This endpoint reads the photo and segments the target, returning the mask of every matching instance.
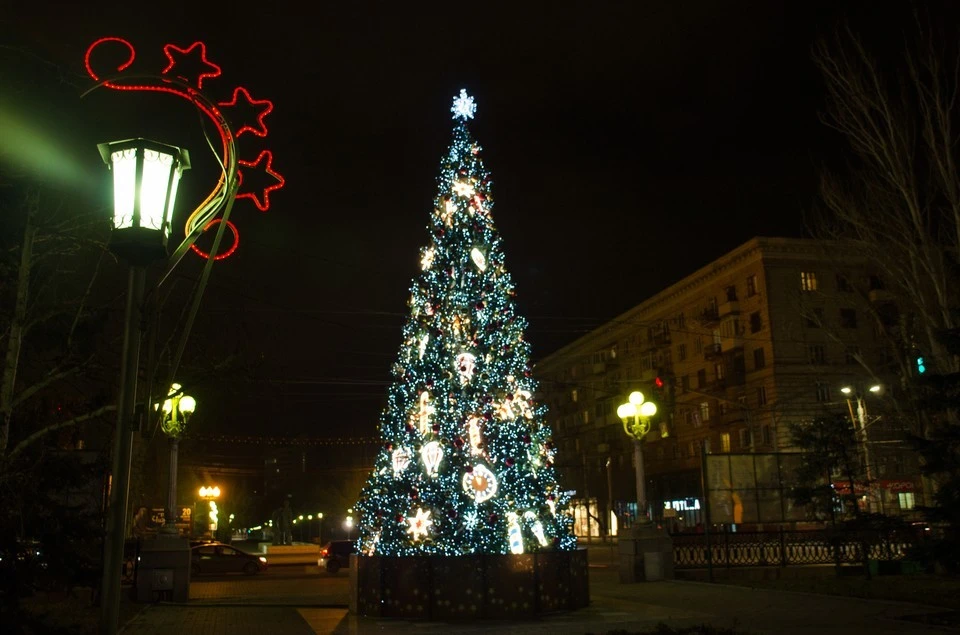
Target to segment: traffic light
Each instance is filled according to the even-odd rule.
[[[918,374],[921,375],[926,372],[925,360],[923,356],[917,353],[916,358],[916,369]]]

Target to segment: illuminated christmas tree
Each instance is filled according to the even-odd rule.
[[[516,313],[513,282],[506,269],[501,241],[491,216],[491,182],[466,123],[476,113],[473,99],[462,90],[451,108],[455,122],[452,143],[441,164],[438,193],[428,227],[431,240],[420,252],[421,273],[413,282],[407,320],[386,408],[381,415],[380,432],[384,444],[357,506],[361,515],[360,552],[368,555],[465,554],[516,554],[547,550],[573,550],[576,545],[566,507],[569,495],[558,487],[550,431],[545,422],[545,408],[533,402],[537,384],[531,375],[529,345],[524,339],[525,320]]]

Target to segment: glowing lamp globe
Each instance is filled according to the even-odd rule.
[[[636,415],[637,409],[635,405],[631,403],[624,403],[619,406],[617,410],[617,414],[619,418],[624,419],[632,417]]]
[[[635,391],[630,394],[628,398],[629,402],[635,406],[639,406],[643,403],[645,398],[643,394],[639,391]]]
[[[650,417],[656,414],[657,410],[656,404],[652,402],[645,402],[641,404],[639,411],[641,416],[646,417]]]
[[[145,265],[165,257],[172,213],[175,202],[179,180],[183,171],[190,168],[189,153],[184,149],[140,138],[97,145],[101,156],[113,173],[114,197],[113,232],[110,243],[111,250],[119,256],[133,263]]]
[[[191,415],[195,411],[196,407],[196,400],[191,396],[187,395],[183,395],[179,401],[179,411],[185,415]]]

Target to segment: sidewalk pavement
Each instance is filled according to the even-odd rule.
[[[290,604],[281,596],[269,598],[270,605],[252,605],[248,600],[231,604],[192,600],[186,605],[161,604],[147,607],[122,630],[123,635],[168,635],[172,632],[189,635],[311,635],[315,634],[364,635],[375,633],[419,633],[448,635],[471,633],[581,635],[619,630],[631,633],[651,632],[660,622],[676,628],[704,624],[737,629],[746,633],[784,635],[815,633],[822,635],[850,635],[858,633],[877,635],[941,633],[945,630],[908,618],[946,612],[943,608],[855,598],[764,590],[729,585],[676,581],[620,585],[615,567],[590,565],[591,606],[578,611],[554,614],[538,620],[519,622],[490,621],[467,623],[396,621],[350,616],[344,606],[305,605],[302,596],[289,598]]]

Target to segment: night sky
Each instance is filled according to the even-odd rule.
[[[400,341],[400,329],[434,197],[439,161],[451,137],[450,100],[463,87],[476,98],[479,111],[471,127],[493,176],[494,220],[500,230],[536,360],[756,235],[802,236],[804,212],[813,204],[816,164],[835,151],[836,141],[817,118],[823,92],[809,55],[811,41],[842,15],[876,22],[875,3],[645,0],[628,2],[318,3],[299,9],[300,3],[160,3],[148,17],[131,13],[131,4],[71,3],[52,11],[49,3],[25,3],[3,19],[9,43],[63,67],[81,89],[93,83],[83,77],[83,51],[98,36],[122,36],[134,43],[144,72],[162,69],[162,44],[203,41],[224,75],[203,85],[206,93],[224,100],[236,84],[274,102],[266,144],[240,142],[241,155],[272,148],[275,168],[288,180],[266,214],[239,200],[233,216],[242,234],[238,254],[216,266],[195,332],[196,353],[222,335],[261,361],[253,380],[209,381],[195,391],[201,405],[193,424],[205,432],[372,436]],[[175,97],[143,98],[102,90],[83,100],[84,137],[152,136],[191,149],[195,169],[186,174],[178,201],[181,215],[198,203],[217,178],[195,114]],[[94,147],[71,155],[103,190],[111,186]],[[197,276],[201,262],[195,257],[178,272],[186,279]]]

